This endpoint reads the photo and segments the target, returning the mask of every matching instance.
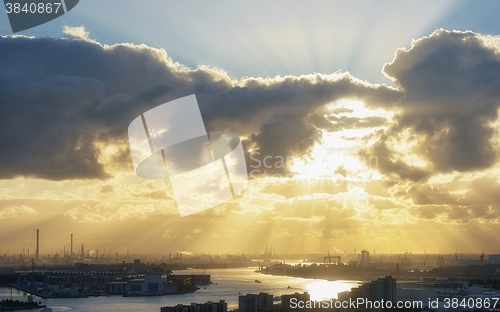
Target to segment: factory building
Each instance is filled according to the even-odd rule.
[[[145,293],[145,289],[144,285],[145,279],[139,278],[135,279],[133,279],[128,281],[127,284],[127,288],[126,290],[127,294],[143,294]]]
[[[107,289],[106,287],[107,294],[114,295],[122,295],[126,294],[127,288],[127,282],[109,282],[111,283],[107,283]]]
[[[166,294],[187,293],[192,292],[197,289],[192,280],[193,279],[182,276],[180,277],[173,275],[164,276],[163,272],[151,272],[143,276],[126,281],[112,282],[107,283],[106,290],[109,295],[114,295],[137,296],[155,294]]]

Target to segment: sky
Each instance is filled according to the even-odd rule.
[[[86,0],[65,15],[46,24],[12,35],[6,14],[0,12],[0,254],[11,254],[24,247],[33,249],[37,227],[41,231],[42,253],[52,254],[69,245],[70,233],[89,249],[109,249],[124,254],[127,248],[139,252],[262,253],[268,243],[280,253],[320,253],[367,249],[379,253],[411,251],[440,253],[462,251],[498,253],[500,225],[498,111],[500,104],[500,26],[494,15],[500,5],[498,1],[429,1],[337,2],[263,1],[219,3],[158,1]],[[207,132],[232,132],[241,137],[250,181],[242,193],[226,203],[194,215],[180,217],[170,181],[142,179],[134,174],[127,133],[128,124],[137,116],[158,105],[195,93]]]

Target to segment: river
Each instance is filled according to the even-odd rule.
[[[193,293],[188,294],[153,297],[125,297],[119,296],[61,299],[40,299],[43,305],[53,308],[53,311],[66,311],[73,310],[77,311],[130,312],[159,312],[161,306],[170,306],[178,304],[202,303],[224,299],[228,305],[228,310],[238,308],[238,294],[266,292],[277,296],[299,292],[308,291],[311,295],[311,299],[318,300],[325,298],[336,298],[338,293],[359,285],[358,281],[330,281],[282,276],[265,275],[255,272],[256,268],[231,268],[229,269],[216,269],[206,270],[205,274],[211,274],[211,280],[214,284],[204,287]],[[12,293],[13,300],[26,300],[28,295],[13,288]],[[11,288],[0,288],[0,299],[8,299],[11,295]],[[201,270],[178,270],[173,274],[203,274]],[[255,279],[262,282],[256,284]],[[34,310],[22,310],[34,312]]]

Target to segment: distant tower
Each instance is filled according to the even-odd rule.
[[[81,252],[81,261],[85,260],[84,259],[84,246],[82,243]]]
[[[368,251],[366,250],[362,250],[361,253],[362,258],[361,259],[361,264],[364,265],[370,264],[370,256]]]
[[[37,229],[36,245],[36,257],[35,259],[38,263],[39,259],[39,229]]]
[[[70,249],[69,259],[72,259],[73,255],[73,234],[71,234],[71,238]]]

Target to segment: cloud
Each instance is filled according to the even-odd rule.
[[[394,186],[390,189],[392,198],[397,198],[402,203],[406,203],[403,207],[407,208],[411,214],[422,220],[432,220],[440,224],[447,223],[471,223],[484,224],[488,223],[497,224],[500,222],[500,206],[498,205],[500,198],[498,191],[500,185],[496,177],[499,169],[498,166],[490,171],[479,173],[466,173],[442,175],[436,175],[426,182],[412,182],[400,183]]]
[[[370,197],[369,202],[372,204],[373,208],[380,210],[385,209],[395,209],[400,208],[404,205],[402,205],[398,203],[393,200],[384,198],[383,197],[379,198],[375,197]]]
[[[346,181],[342,180],[333,180],[329,177],[324,179],[298,180],[283,180],[279,179],[275,181],[268,182],[262,190],[263,193],[275,194],[283,196],[286,198],[293,198],[306,195],[325,194],[333,195],[348,192],[348,185]]]
[[[277,217],[285,218],[309,219],[314,222],[315,218],[323,217],[324,218],[340,220],[346,220],[356,215],[355,209],[344,207],[343,203],[339,201],[326,199],[316,199],[312,198],[306,199],[296,199],[298,198],[284,202],[279,202],[275,204],[275,208],[272,213]]]
[[[497,46],[492,44],[490,38],[471,32],[448,31],[441,29],[426,37],[413,41],[411,49],[398,49],[392,62],[385,65],[383,71],[400,89],[404,95],[394,108],[398,111],[394,123],[371,149],[382,156],[380,170],[387,174],[395,174],[402,178],[416,181],[428,179],[432,173],[463,172],[488,169],[493,166],[497,159],[497,144],[493,141],[495,132],[494,122],[497,118],[500,105],[500,56]],[[416,146],[407,152],[420,156],[423,163],[418,165],[396,155],[397,145],[408,144],[417,141]]]
[[[145,210],[143,206],[134,206],[129,204],[125,204],[117,207],[107,204],[97,204],[93,205],[89,204],[83,204],[67,210],[64,214],[64,216],[80,223],[96,223],[114,220],[122,220],[132,218],[144,218],[147,212],[151,212],[152,207],[147,205]]]
[[[89,41],[89,36],[90,32],[85,30],[85,26],[74,27],[70,27],[66,25],[63,28],[63,33],[67,36],[65,37],[76,39],[81,39]]]
[[[314,116],[323,114],[325,105],[342,98],[354,98],[366,102],[369,107],[384,107],[393,105],[402,94],[388,86],[371,84],[353,77],[347,73],[320,74],[266,78],[245,78],[236,80],[220,69],[203,66],[192,69],[172,61],[163,50],[143,45],[124,44],[104,45],[88,39],[88,32],[82,27],[65,27],[66,38],[31,38],[20,36],[0,36],[0,82],[3,87],[0,91],[0,178],[7,179],[21,176],[55,180],[82,179],[108,179],[114,172],[131,170],[126,129],[131,121],[139,114],[162,103],[190,94],[196,94],[205,123],[208,131],[232,131],[246,138],[245,147],[259,152],[264,156],[306,156],[315,144],[321,141],[321,132],[329,127],[329,120],[322,125],[314,121]]]
[[[108,193],[113,192],[114,188],[115,187],[111,184],[106,184],[102,186],[101,185],[100,192],[103,193]]]
[[[378,116],[366,117],[362,118],[343,116],[330,116],[325,119],[330,123],[323,125],[317,125],[329,131],[341,131],[345,129],[368,128],[379,127],[383,126],[387,124],[386,118]],[[317,119],[320,116],[316,116]]]
[[[376,248],[417,238],[431,244],[437,235],[443,235],[443,246],[458,235],[477,235],[484,242],[495,242],[500,212],[498,145],[495,141],[497,135],[499,94],[498,47],[491,38],[470,32],[436,31],[432,35],[414,41],[411,49],[397,51],[393,61],[384,67],[384,73],[392,79],[397,88],[361,81],[347,73],[317,74],[268,78],[250,77],[236,80],[220,69],[203,66],[192,69],[172,61],[164,51],[143,45],[119,44],[108,46],[88,39],[85,29],[70,29],[64,39],[52,38],[0,37],[0,52],[0,138],[0,196],[5,199],[0,220],[33,214],[29,206],[59,218],[67,227],[88,228],[88,223],[118,222],[122,228],[147,228],[169,243],[189,250],[218,243],[238,251],[242,243],[258,250],[263,242],[274,241],[288,247],[292,237],[298,240],[300,250],[314,239],[321,243],[313,249],[328,250],[333,238],[353,247],[369,241]],[[139,114],[160,104],[195,92],[208,131],[232,131],[241,136],[247,153],[249,170],[259,169],[265,179],[254,173],[244,194],[218,208],[181,220],[167,182],[138,179],[132,172],[127,136],[127,125]],[[348,161],[333,163],[351,153],[371,161],[369,166]],[[287,166],[303,155],[303,166],[296,166],[301,173],[292,177]],[[376,115],[357,109],[364,104],[365,108],[384,112]],[[130,235],[130,229],[108,235]],[[105,226],[93,236],[106,235]],[[37,179],[75,181],[46,182]],[[78,181],[81,179],[99,179],[105,181]],[[376,166],[371,165],[372,156],[378,161]]]
[[[83,223],[90,223],[103,222],[108,219],[102,214],[100,207],[93,207],[87,204],[84,204],[70,209],[64,213],[64,216],[69,217],[74,220]]]
[[[32,214],[36,214],[37,212],[31,207],[25,205],[21,205],[19,206],[11,206],[3,208],[0,209],[0,219],[4,219],[15,218],[21,215]]]

